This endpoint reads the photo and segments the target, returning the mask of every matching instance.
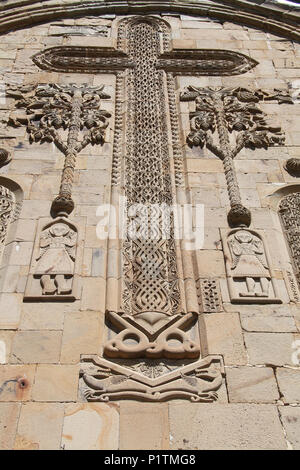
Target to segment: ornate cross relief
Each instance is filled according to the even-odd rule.
[[[102,400],[132,398],[154,401],[172,398],[187,398],[193,401],[212,401],[217,399],[216,391],[220,388],[224,372],[221,357],[215,356],[201,358],[200,334],[196,326],[199,312],[196,281],[193,274],[192,252],[187,250],[182,256],[182,243],[174,238],[174,215],[171,210],[168,236],[164,236],[162,209],[170,208],[176,201],[177,193],[183,195],[181,170],[182,158],[178,127],[175,95],[174,74],[209,75],[231,75],[245,72],[255,66],[256,62],[245,56],[229,51],[197,50],[199,51],[171,51],[169,27],[164,21],[151,17],[134,17],[120,21],[117,50],[109,51],[91,47],[58,47],[45,50],[34,57],[35,63],[44,69],[69,72],[115,72],[117,76],[115,129],[111,200],[113,204],[124,187],[126,200],[125,212],[130,222],[134,210],[140,213],[151,211],[154,216],[150,222],[139,223],[134,237],[127,233],[121,245],[122,270],[116,278],[107,278],[107,319],[109,339],[104,345],[103,352],[108,359],[92,356],[83,356],[80,385],[84,398],[88,400]],[[115,245],[108,243],[108,260]],[[123,100],[127,106],[124,117]]]
[[[81,266],[82,236],[77,225],[69,222],[68,217],[75,207],[72,197],[72,189],[77,154],[89,144],[103,144],[105,132],[110,114],[106,111],[101,109],[101,100],[109,97],[103,90],[104,86],[96,87],[49,84],[8,88],[7,95],[16,99],[19,110],[11,115],[9,125],[16,126],[26,125],[29,136],[30,142],[53,142],[56,146],[65,156],[64,167],[62,173],[59,195],[53,200],[51,211],[54,219],[40,219],[29,276],[25,293],[25,299],[34,300],[73,300],[78,297],[78,274]],[[63,137],[67,132],[67,139]]]

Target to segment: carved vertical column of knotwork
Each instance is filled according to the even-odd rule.
[[[291,256],[292,265],[294,269],[295,276],[298,283],[298,287],[300,287],[300,192],[296,192],[286,196],[280,201],[279,208],[279,214],[283,228],[285,237],[287,242]],[[298,296],[299,296],[297,288],[295,286],[296,297],[299,302]]]
[[[2,257],[6,238],[9,227],[10,222],[14,220],[16,216],[16,209],[17,209],[15,196],[13,192],[8,189],[7,187],[0,185],[0,263]]]
[[[121,23],[119,29],[119,48],[126,46],[129,59],[135,62],[135,67],[126,72],[126,87],[127,103],[125,123],[125,155],[123,163],[124,177],[125,215],[128,223],[125,238],[121,244],[122,274],[120,298],[114,300],[112,287],[107,290],[107,306],[111,307],[106,312],[109,328],[109,339],[104,345],[104,358],[88,356],[82,358],[81,391],[87,400],[105,400],[126,397],[155,401],[177,397],[188,398],[194,401],[212,401],[217,398],[216,391],[222,384],[222,362],[220,357],[214,356],[200,359],[200,340],[196,325],[199,312],[197,293],[190,252],[182,259],[180,241],[175,239],[175,231],[173,207],[176,201],[176,188],[182,184],[180,148],[178,138],[173,75],[158,69],[158,57],[169,50],[169,32],[165,23],[160,20],[132,18]],[[118,186],[118,179],[114,178],[112,182]],[[108,286],[113,286],[113,282],[108,279]],[[112,197],[116,193],[113,188]]]

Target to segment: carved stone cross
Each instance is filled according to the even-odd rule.
[[[174,214],[170,214],[170,224],[168,236],[164,236],[162,228],[165,208],[173,205],[180,191],[181,169],[182,160],[176,104],[174,75],[233,75],[246,72],[257,64],[254,60],[236,52],[217,50],[171,50],[169,26],[163,21],[153,17],[133,17],[122,20],[119,25],[117,50],[94,47],[56,47],[48,49],[34,56],[33,60],[41,68],[58,72],[97,73],[116,73],[117,77],[112,180],[112,200],[117,198],[124,188],[126,199],[126,210],[129,220],[132,215],[132,208],[138,206],[140,211],[150,211],[153,216],[151,222],[141,223],[134,238],[128,232],[121,248],[122,267],[115,277],[107,279],[106,314],[119,333],[111,336],[104,346],[104,355],[109,358],[126,359],[126,368],[101,358],[85,357],[82,362],[81,378],[85,398],[92,400],[105,400],[123,397],[137,397],[153,401],[171,398],[188,398],[194,401],[212,401],[217,398],[216,391],[222,383],[222,359],[217,356],[206,359],[201,358],[200,335],[195,325],[200,311],[195,279],[192,270],[192,253],[187,251],[182,255],[182,243],[174,238]],[[150,379],[147,370],[148,362],[155,372]],[[139,358],[145,358],[146,366],[142,368],[140,362],[133,364]],[[175,365],[169,363],[169,359],[185,361]],[[200,357],[198,361],[188,365],[189,361]],[[110,260],[110,246],[108,241],[108,260]],[[180,364],[185,365],[177,370]],[[181,199],[180,204],[186,203]]]

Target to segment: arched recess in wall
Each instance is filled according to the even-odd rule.
[[[268,200],[268,204],[272,210],[277,212],[284,237],[290,257],[291,263],[299,288],[300,288],[300,184],[292,184],[283,187],[277,190],[267,198]]]
[[[3,291],[3,285],[7,268],[10,264],[10,260],[12,252],[15,248],[17,224],[22,205],[23,197],[23,191],[19,185],[12,180],[2,176],[0,176],[0,291]]]

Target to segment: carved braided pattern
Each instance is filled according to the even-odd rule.
[[[168,240],[163,239],[161,230],[162,224],[162,216],[157,205],[171,206],[172,200],[167,131],[165,118],[166,114],[163,77],[163,72],[156,70],[157,59],[160,52],[160,40],[158,26],[154,23],[143,20],[139,20],[128,25],[129,56],[135,59],[136,66],[134,71],[129,71],[127,85],[129,101],[127,116],[126,155],[126,191],[128,210],[132,204],[142,204],[154,214],[155,223],[151,222],[147,227],[140,227],[139,235],[135,240],[127,239],[123,246],[125,277],[125,287],[123,297],[123,308],[125,313],[133,315],[145,311],[158,311],[171,315],[177,312],[179,303],[179,292],[177,280],[177,271],[173,229]],[[144,230],[150,231],[148,236],[142,237]]]
[[[295,273],[299,286],[300,286],[300,192],[285,196],[280,203],[279,208],[279,212],[283,227],[290,251]]]
[[[4,247],[5,240],[9,224],[11,222],[15,208],[15,197],[13,193],[7,188],[3,186],[0,186],[0,255],[1,257]]]

